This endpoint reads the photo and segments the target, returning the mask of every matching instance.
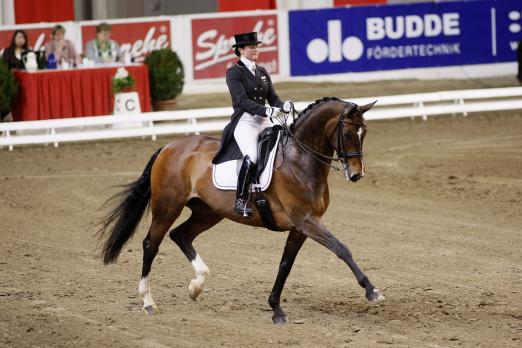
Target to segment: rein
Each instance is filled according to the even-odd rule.
[[[282,118],[275,116],[276,120],[281,124],[286,133],[288,133],[296,142],[301,148],[313,158],[319,162],[339,172],[344,171],[346,175],[348,165],[348,160],[351,158],[363,157],[363,152],[359,151],[349,152],[344,152],[344,138],[342,130],[344,123],[348,123],[356,125],[363,125],[363,123],[354,123],[343,118],[350,113],[352,109],[357,107],[357,105],[353,103],[348,103],[341,113],[337,124],[329,138],[337,131],[337,149],[335,149],[337,157],[327,156],[311,148],[299,139],[291,130],[287,123],[288,116]],[[295,113],[299,114],[292,105],[291,110],[287,115],[291,114],[294,122],[296,121]],[[335,166],[327,161],[335,161],[340,163],[342,167]]]

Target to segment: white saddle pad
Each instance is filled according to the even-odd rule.
[[[236,190],[237,186],[238,174],[243,160],[232,160],[225,162],[213,166],[213,182],[216,187],[221,190]],[[260,184],[252,185],[252,192],[257,187],[259,187],[261,191],[265,191],[269,187],[272,177],[274,164],[279,141],[281,135],[279,132],[275,145],[270,153],[267,165],[260,176],[259,183]]]

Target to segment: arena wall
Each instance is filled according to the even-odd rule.
[[[105,20],[113,25],[113,38],[120,43],[123,51],[131,54],[135,61],[141,62],[147,53],[158,48],[170,47],[179,54],[184,64],[187,82],[221,83],[227,67],[234,63],[236,58],[230,48],[234,42],[233,33],[257,30],[263,43],[260,64],[265,66],[277,80],[299,79],[306,80],[363,80],[409,78],[455,78],[486,77],[516,74],[516,51],[522,35],[522,7],[521,3],[505,0],[482,0],[476,1],[406,4],[321,9],[315,10],[277,10],[233,12]],[[8,46],[14,29],[25,29],[28,33],[30,46],[38,51],[50,37],[50,31],[54,23],[0,26],[0,47]],[[86,42],[94,38],[94,28],[100,21],[65,22],[67,38],[74,42],[78,51],[82,52]]]

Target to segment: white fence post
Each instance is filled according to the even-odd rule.
[[[148,122],[148,128],[151,130],[153,130],[154,126],[154,122],[152,120]],[[151,140],[156,141],[157,139],[157,137],[155,133],[152,133],[151,138]]]
[[[51,139],[55,138],[56,132],[55,133],[55,128],[51,128]],[[56,142],[55,140],[54,145],[55,146],[53,147],[58,148],[59,145],[57,140]]]
[[[460,104],[463,108],[464,109],[465,109],[464,106],[464,100],[465,99],[461,98],[459,100],[459,106]],[[467,116],[469,114],[464,110],[463,112],[463,116]]]

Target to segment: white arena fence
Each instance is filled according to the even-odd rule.
[[[191,134],[222,131],[232,113],[232,107],[198,109],[143,113],[139,114],[100,116],[4,123],[0,123],[0,148],[7,147],[11,150],[17,145],[52,144],[57,147],[59,143],[140,137],[151,137],[154,141],[158,135]],[[461,114],[465,116],[469,113],[522,109],[522,87],[499,88],[449,91],[427,93],[350,99],[350,101],[360,105],[378,100],[376,106],[367,116],[367,120],[374,120],[412,117],[421,117],[425,120],[430,116],[449,114]],[[296,110],[303,110],[310,102],[295,102]]]

